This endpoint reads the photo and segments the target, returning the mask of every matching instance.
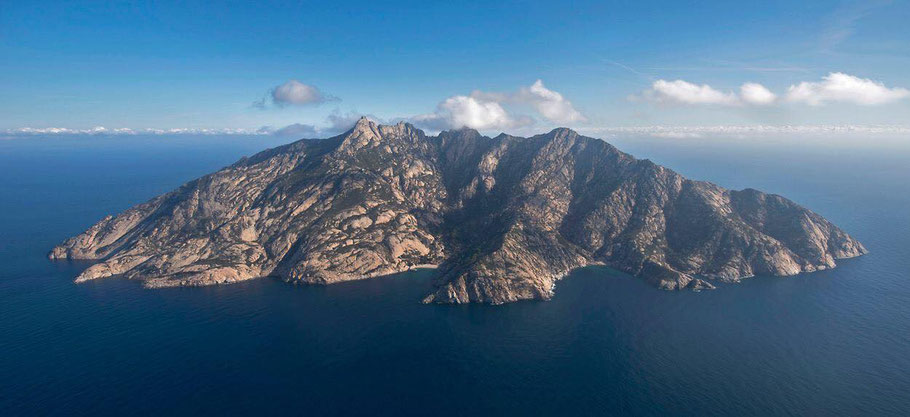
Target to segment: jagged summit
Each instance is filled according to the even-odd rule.
[[[635,159],[603,141],[563,128],[528,138],[501,135],[491,138],[465,128],[428,136],[411,124],[381,125],[363,117],[346,133],[332,138],[300,141],[260,153],[102,221],[50,251],[50,259],[91,259],[100,261],[78,275],[76,282],[118,275],[142,281],[147,287],[194,286],[226,283],[273,275],[290,282],[325,284],[390,274],[421,266],[439,266],[437,287],[424,301],[450,303],[480,302],[497,303],[551,297],[555,282],[573,269],[598,263],[627,272],[664,289],[712,288],[711,280],[730,282],[754,275],[789,275],[834,267],[835,260],[865,254],[864,246],[820,216],[784,198],[752,190],[730,191],[707,182],[693,181],[649,161]]]
[[[470,138],[474,138],[482,136],[478,131],[472,128],[466,127],[460,127],[462,128],[454,129],[444,130],[439,133],[438,137],[449,137]]]

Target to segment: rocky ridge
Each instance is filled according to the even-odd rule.
[[[835,267],[835,260],[862,255],[867,250],[857,241],[820,216],[784,198],[753,190],[731,191],[707,182],[690,180],[647,160],[637,160],[602,140],[585,137],[563,128],[525,139],[503,134],[491,139],[467,128],[428,136],[410,124],[379,125],[363,117],[348,133],[328,139],[303,140],[262,152],[114,216],[110,216],[51,250],[48,258],[99,260],[76,277],[76,282],[115,276],[141,280],[146,287],[198,286],[229,283],[272,275],[289,282],[325,284],[392,274],[423,266],[438,266],[437,287],[423,301],[443,303],[481,302],[498,304],[525,299],[549,299],[556,282],[574,268],[598,264],[619,269],[666,290],[714,288],[710,281],[734,282],[754,275],[785,276]]]

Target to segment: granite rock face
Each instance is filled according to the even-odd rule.
[[[79,274],[75,282],[117,276],[140,280],[148,287],[197,286],[228,283],[274,275],[290,282],[325,284],[391,274],[422,266],[439,266],[437,287],[424,302],[455,303],[480,302],[499,304],[518,300],[551,298],[556,281],[575,268],[598,264],[620,269],[663,289],[711,289],[710,280],[732,282],[755,275],[790,275],[835,267],[835,260],[867,253],[861,244],[822,217],[782,197],[753,190],[731,191],[706,182],[692,181],[647,160],[637,160],[605,142],[562,129],[529,138],[502,135],[489,139],[468,128],[430,136],[408,124],[378,125],[364,118],[345,134],[328,139],[303,140],[254,155],[115,216],[110,216],[50,251],[50,259],[88,259],[100,261]]]

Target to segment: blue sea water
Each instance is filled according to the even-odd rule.
[[[554,299],[548,302],[522,302],[501,306],[430,306],[418,303],[431,286],[432,270],[323,287],[293,286],[269,278],[223,287],[144,290],[135,282],[114,278],[76,285],[70,281],[86,264],[49,262],[44,256],[53,245],[100,219],[276,143],[276,138],[166,138],[94,137],[0,139],[0,415],[197,415],[201,414],[400,415],[910,415],[910,146],[825,145],[792,139],[775,141],[613,140],[621,149],[669,166],[688,176],[735,188],[751,187],[782,194],[822,214],[861,240],[872,251],[867,256],[841,262],[837,269],[787,278],[760,277],[706,292],[663,292],[608,268],[581,269],[559,283]]]

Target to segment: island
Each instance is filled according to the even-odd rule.
[[[552,298],[556,282],[576,268],[601,264],[619,270],[666,290],[713,289],[713,282],[734,282],[757,275],[786,276],[832,268],[837,260],[867,253],[862,244],[819,215],[783,197],[748,189],[735,192],[708,182],[691,180],[650,161],[634,158],[602,140],[583,136],[565,127],[528,138],[501,134],[492,138],[466,128],[429,135],[410,124],[381,125],[362,117],[350,131],[330,139],[304,139],[262,152],[101,221],[49,251],[49,259],[97,260],[74,279],[78,282],[116,276],[140,281],[149,288],[227,284],[271,275],[291,283],[328,284],[388,275],[423,267],[437,267],[435,288],[422,300],[427,303],[505,303],[519,300]]]

